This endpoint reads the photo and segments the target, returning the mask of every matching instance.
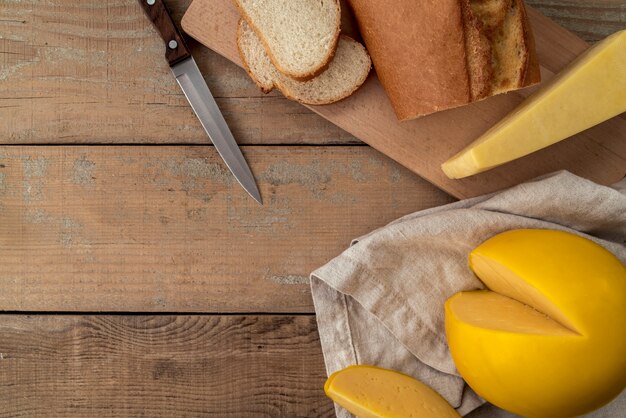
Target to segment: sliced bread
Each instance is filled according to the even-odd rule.
[[[341,35],[335,55],[327,70],[318,76],[307,81],[298,81],[286,76],[276,69],[267,55],[259,38],[256,34],[244,20],[240,20],[238,28],[237,41],[239,52],[245,67],[251,77],[260,88],[266,93],[276,87],[288,98],[307,104],[317,105],[333,103],[350,95],[360,87],[366,79],[371,67],[371,60],[365,48],[359,43],[347,36]]]
[[[288,76],[297,80],[308,80],[322,73],[328,66],[333,57],[339,39],[341,16],[339,0],[233,0],[243,17],[260,39],[271,61],[278,70]]]

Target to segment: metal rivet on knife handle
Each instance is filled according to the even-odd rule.
[[[163,1],[164,0],[138,0],[144,11],[154,26],[165,43],[166,47],[165,55],[170,67],[190,57],[191,53],[185,42],[173,21]]]

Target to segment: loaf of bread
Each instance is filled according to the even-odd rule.
[[[533,37],[522,0],[423,0],[419,2],[412,0],[348,0],[379,78],[389,97],[399,120],[405,120],[459,106],[497,94],[525,87],[539,82],[540,78]]]
[[[256,84],[266,93],[276,87],[288,98],[302,103],[315,105],[328,104],[335,102],[349,96],[363,84],[367,77],[371,67],[371,60],[364,47],[359,43],[347,36],[341,35],[333,59],[323,73],[307,81],[301,81],[295,80],[281,73],[272,63],[260,39],[252,29],[244,20],[240,20],[237,35],[237,43],[240,55],[247,71]]]

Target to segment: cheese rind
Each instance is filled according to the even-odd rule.
[[[442,169],[449,178],[462,178],[482,172],[531,153],[567,138],[619,114],[626,111],[626,29],[608,37],[591,48],[499,122],[471,144],[443,164]]]
[[[431,418],[435,417],[444,418],[460,418],[459,414],[436,392],[432,389],[414,378],[395,371],[366,365],[357,365],[348,367],[335,373],[328,378],[324,388],[327,396],[353,414],[361,418]]]
[[[566,232],[546,230],[515,230],[496,235],[472,251],[469,258],[471,268],[488,287],[488,291],[462,292],[449,299],[445,306],[446,333],[451,353],[460,374],[480,396],[502,408],[523,416],[544,417],[564,417],[580,415],[602,406],[620,393],[626,385],[626,269],[613,254],[591,241]]]

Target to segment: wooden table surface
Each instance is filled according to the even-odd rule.
[[[0,0],[0,312],[0,416],[195,416],[206,414],[225,416],[333,416],[333,408],[322,392],[325,374],[307,276],[314,269],[342,251],[352,239],[410,212],[451,202],[452,198],[301,106],[273,93],[266,96],[260,93],[243,70],[192,41],[193,53],[259,183],[266,206],[257,206],[234,181],[214,151],[164,62],[162,43],[134,0],[29,0]],[[591,43],[626,26],[626,3],[622,0],[534,0],[528,2]],[[177,23],[191,0],[168,0]]]

